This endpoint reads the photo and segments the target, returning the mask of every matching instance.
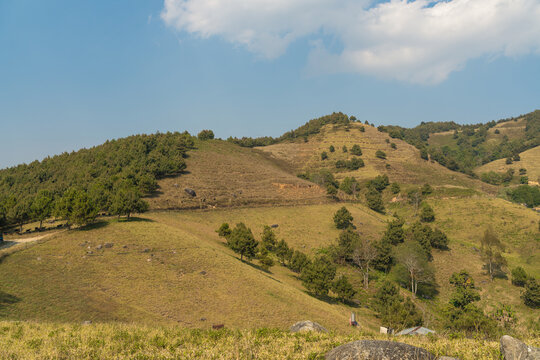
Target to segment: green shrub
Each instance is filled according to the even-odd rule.
[[[382,159],[386,159],[386,154],[385,152],[381,150],[377,150],[375,154],[376,157]]]
[[[201,130],[203,131],[199,132],[197,136],[199,140],[203,140],[202,141],[214,139],[214,134],[212,130]]]

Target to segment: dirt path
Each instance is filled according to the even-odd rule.
[[[18,245],[28,243],[35,242],[54,235],[66,230],[61,230],[63,231],[58,231],[38,236],[16,239],[4,239],[4,242],[0,244],[0,251],[6,249],[11,248]]]

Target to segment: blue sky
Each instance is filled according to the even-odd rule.
[[[433,5],[413,8],[406,2],[375,4],[364,1],[358,10],[349,1],[259,0],[259,6],[251,10],[240,0],[230,0],[222,10],[209,0],[160,0],[74,1],[0,0],[0,168],[39,159],[46,156],[99,144],[108,139],[143,133],[187,130],[193,134],[204,128],[212,128],[218,137],[278,135],[316,117],[339,110],[377,124],[395,124],[413,126],[423,121],[481,122],[518,115],[540,108],[540,31],[528,23],[527,14],[540,7],[538,0],[518,0],[515,20],[494,16],[485,28],[477,29],[458,11],[465,0],[446,1],[455,7],[452,12],[440,5],[435,13],[426,13]],[[445,26],[435,27],[425,18],[440,15]],[[507,29],[504,36],[494,31],[493,38],[485,38],[490,27]],[[410,22],[419,25],[418,29],[387,31],[395,24],[411,29]],[[476,0],[485,6],[509,0]],[[379,30],[375,25],[389,18],[392,23]],[[526,24],[527,32],[515,24]],[[354,13],[355,19],[345,18]]]

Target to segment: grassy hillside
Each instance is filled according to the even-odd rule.
[[[350,308],[342,305],[318,300],[306,294],[295,274],[278,265],[266,272],[254,265],[240,261],[215,233],[215,229],[224,221],[246,221],[258,238],[263,224],[278,223],[278,236],[286,238],[290,245],[309,253],[318,246],[329,244],[338,236],[332,225],[332,215],[338,205],[318,206],[245,209],[209,212],[168,212],[152,213],[137,221],[127,222],[112,220],[96,224],[89,230],[74,230],[53,236],[47,241],[6,257],[0,265],[0,286],[4,298],[13,300],[11,304],[5,304],[0,311],[2,318],[22,320],[78,322],[88,320],[151,323],[177,323],[183,326],[207,328],[212,324],[225,323],[228,327],[247,328],[264,326],[286,328],[296,321],[307,319],[317,321],[331,328],[346,332]],[[367,233],[374,235],[384,227],[381,217],[356,208],[354,214]],[[362,326],[376,328],[373,318],[370,314]],[[368,310],[357,308],[359,314],[369,314]],[[115,244],[110,248],[104,247],[106,243]]]
[[[4,301],[0,313],[3,319],[46,321],[80,322],[86,320],[149,323],[175,323],[192,328],[208,328],[210,324],[223,323],[234,328],[277,327],[284,329],[297,320],[312,319],[340,332],[350,331],[347,322],[351,310],[358,312],[363,329],[376,330],[380,324],[371,311],[362,307],[353,309],[337,303],[322,301],[308,295],[293,272],[276,265],[267,273],[254,264],[241,262],[214,232],[222,222],[245,222],[259,239],[264,224],[277,224],[276,232],[278,239],[284,238],[289,245],[314,256],[318,248],[334,243],[339,233],[333,225],[332,216],[342,204],[246,208],[206,211],[152,212],[136,221],[126,222],[113,219],[101,222],[86,230],[72,230],[55,235],[43,242],[4,258],[0,264],[0,287]],[[531,274],[539,276],[538,213],[498,199],[479,197],[456,197],[434,196],[426,200],[434,207],[437,217],[435,225],[445,231],[450,239],[450,251],[433,251],[440,293],[436,303],[425,302],[423,306],[436,312],[436,306],[447,301],[450,290],[448,282],[451,273],[465,268],[471,272],[481,289],[485,310],[502,301],[515,307],[520,321],[525,322],[538,316],[538,312],[525,307],[519,297],[521,289],[510,285],[509,280],[498,279],[491,283],[483,271],[478,251],[479,241],[486,226],[492,224],[507,247],[506,255],[511,266],[521,265]],[[368,210],[359,205],[348,204],[358,230],[364,238],[379,239],[385,228],[387,217]],[[390,211],[399,213],[409,224],[416,220],[411,206],[398,201],[390,205]],[[361,276],[351,269],[341,268],[360,291]],[[366,293],[359,291],[358,298],[362,303]],[[105,243],[113,243],[111,248],[104,247]]]
[[[267,153],[273,158],[286,162],[297,173],[322,169],[327,169],[335,173],[336,179],[342,179],[347,176],[353,176],[359,180],[371,179],[380,174],[387,174],[392,182],[397,182],[403,184],[423,184],[461,186],[481,189],[490,192],[494,191],[493,187],[472,179],[465,175],[451,171],[436,163],[421,159],[419,150],[402,140],[390,138],[387,133],[381,132],[372,126],[353,123],[346,128],[342,126],[338,127],[330,125],[324,126],[319,134],[310,136],[308,142],[302,141],[283,143],[257,148],[262,151]],[[352,158],[350,150],[354,144],[358,144],[362,151],[362,157],[366,166],[354,171],[336,169],[335,162]],[[385,152],[387,156],[386,160],[376,157],[377,149]],[[324,150],[328,155],[328,160],[321,160],[321,154]],[[348,148],[347,154],[342,151],[343,145]],[[331,145],[335,147],[335,152],[328,151]],[[396,143],[396,149],[391,148],[391,143]],[[362,126],[366,132],[359,131]]]
[[[530,274],[538,278],[540,274],[540,235],[538,229],[540,214],[524,207],[501,199],[478,196],[469,197],[447,196],[432,196],[425,201],[435,209],[436,219],[433,225],[444,231],[449,237],[449,251],[435,251],[433,264],[436,269],[436,280],[439,287],[439,295],[435,305],[437,306],[447,302],[451,294],[452,288],[449,284],[449,277],[455,272],[465,268],[471,275],[480,289],[482,309],[489,312],[500,303],[510,305],[515,309],[522,324],[537,320],[540,314],[540,310],[533,310],[525,306],[520,296],[523,289],[510,284],[510,273],[507,269],[508,279],[496,278],[492,283],[482,266],[483,262],[480,253],[480,242],[486,227],[491,226],[506,248],[503,255],[508,261],[508,270],[520,265]],[[416,221],[413,211],[401,202],[390,204],[389,208],[405,219],[408,224]]]
[[[300,179],[286,171],[274,162],[263,156],[258,152],[248,148],[243,148],[229,142],[218,140],[196,141],[196,149],[189,152],[186,161],[188,171],[180,176],[168,177],[158,182],[159,190],[154,196],[147,199],[152,209],[214,208],[218,207],[273,204],[323,203],[327,202],[326,192],[313,183]],[[185,188],[193,189],[196,193],[195,197],[191,196],[185,192]]]
[[[500,159],[486,164],[476,169],[476,173],[480,174],[492,171],[500,173],[506,172],[510,169],[514,169],[516,175],[518,175],[520,169],[527,169],[526,175],[531,182],[540,182],[540,145],[524,152],[520,153],[520,161],[515,161],[507,165],[505,159]]]

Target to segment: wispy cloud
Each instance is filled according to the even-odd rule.
[[[410,1],[393,0],[389,2],[374,4],[369,0],[166,0],[161,17],[171,27],[204,38],[220,36],[232,43],[244,46],[250,51],[266,58],[273,59],[283,54],[291,43],[301,38],[323,33],[338,38],[343,46],[339,53],[329,51],[322,41],[315,41],[307,62],[311,73],[333,72],[347,72],[367,74],[416,83],[435,84],[444,81],[451,72],[461,69],[468,60],[484,56],[505,56],[514,57],[531,53],[540,54],[540,0],[464,0],[434,1],[420,0]]]

